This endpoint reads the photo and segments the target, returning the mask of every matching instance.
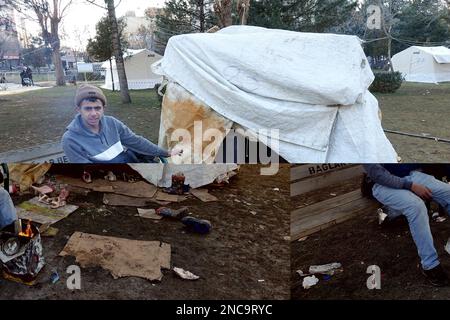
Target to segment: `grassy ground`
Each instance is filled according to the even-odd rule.
[[[61,87],[15,95],[4,96],[0,97],[0,118],[2,122],[0,128],[0,153],[50,142],[59,141],[67,126],[75,114],[73,106],[74,86]],[[383,114],[383,127],[387,129],[418,134],[425,134],[450,139],[450,130],[447,122],[450,117],[450,109],[448,105],[450,98],[450,83],[437,85],[427,84],[405,83],[400,90],[393,94],[376,94]],[[120,95],[117,91],[113,93],[105,90],[109,103],[106,114],[113,115],[124,122],[137,133],[157,143],[160,118],[160,103],[155,90],[135,91],[131,92],[133,103],[129,105],[123,105],[120,101]],[[450,144],[418,138],[402,136],[388,133],[388,137],[404,162],[447,162],[450,157]]]
[[[76,114],[73,103],[76,87],[72,86],[58,87],[15,95],[1,96],[0,101],[0,117],[1,121],[0,132],[0,152],[14,150],[60,140],[67,126]],[[160,117],[160,103],[155,90],[130,91],[133,103],[129,105],[121,104],[120,93],[104,90],[108,100],[106,114],[115,116],[129,126],[135,132],[157,143]]]
[[[450,83],[446,83],[438,85],[432,84],[404,83],[400,89],[394,94],[378,94],[376,95],[383,113],[383,127],[386,129],[411,133],[422,135],[423,134],[443,138],[450,139],[450,129],[449,125],[450,113],[449,103],[450,99]],[[447,162],[450,157],[450,144],[446,143],[394,134],[387,134],[389,139],[404,162]]]

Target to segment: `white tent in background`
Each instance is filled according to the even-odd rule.
[[[151,64],[161,59],[163,57],[147,49],[141,49],[139,50],[127,50],[124,54],[124,60],[129,89],[139,90],[144,89],[154,88],[156,84],[162,83],[162,76],[153,73],[151,69]],[[110,61],[105,61],[101,66],[106,70],[105,75],[105,83],[102,88],[110,90],[113,88],[112,84],[114,80],[114,88],[119,91],[120,87],[119,80],[115,60],[114,58],[112,61],[112,66],[113,76],[111,76]]]
[[[394,70],[402,73],[406,81],[413,82],[434,83],[450,81],[450,49],[442,46],[438,47],[425,47],[413,46],[394,55],[392,59]]]

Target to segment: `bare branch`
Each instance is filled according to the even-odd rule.
[[[101,8],[105,10],[107,10],[107,7],[106,6],[104,7],[96,3],[95,0],[84,0],[87,2],[91,4]]]
[[[62,9],[60,13],[61,20],[65,15],[65,11],[72,5],[73,1],[74,0],[70,0]]]

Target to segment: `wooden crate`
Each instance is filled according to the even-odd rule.
[[[378,202],[362,197],[359,185],[355,185],[355,190],[339,196],[335,196],[325,200],[295,210],[291,212],[291,241],[295,241],[301,238],[349,219],[368,210],[375,210],[378,206]],[[295,165],[291,167],[291,195],[292,197],[323,188],[344,181],[360,177],[362,178],[363,170],[362,165],[348,164],[310,164],[306,165]]]

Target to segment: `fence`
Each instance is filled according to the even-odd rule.
[[[39,73],[37,72],[33,72],[33,80],[35,83],[38,82],[43,82],[54,81],[56,80],[55,73],[56,72],[43,72]],[[0,72],[0,74],[4,76],[6,78],[6,82],[12,83],[21,84],[21,81],[20,72],[15,71],[17,72]]]
[[[86,79],[85,74],[79,73],[75,70],[70,70],[65,72],[65,78],[67,82],[71,82],[75,79],[78,81],[85,81],[83,80],[92,81],[103,81],[105,77],[98,73],[90,73],[86,74]],[[34,83],[43,82],[55,82],[56,80],[55,71],[40,72],[34,71],[32,76]],[[17,71],[13,72],[0,72],[0,78],[4,75],[6,82],[10,83],[21,84],[20,72]]]

